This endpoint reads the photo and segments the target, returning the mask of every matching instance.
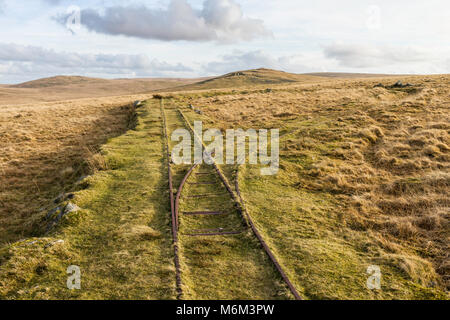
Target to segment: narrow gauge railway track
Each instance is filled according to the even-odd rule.
[[[168,172],[168,177],[170,202],[172,223],[172,233],[174,245],[174,262],[176,270],[176,282],[177,298],[181,300],[182,294],[181,277],[180,264],[178,244],[178,235],[177,224],[174,206],[173,179],[171,164],[171,153],[169,147],[169,141],[167,129],[167,123],[164,106],[163,105],[163,99],[160,100],[161,116],[163,124],[164,146],[165,152],[167,156]]]
[[[172,231],[174,236],[175,264],[177,271],[177,289],[180,299],[186,295],[199,299],[272,299],[287,288],[278,279],[280,275],[295,298],[300,299],[298,294],[275,259],[263,241],[242,205],[241,197],[232,188],[230,183],[214,161],[211,165],[203,164],[193,165],[187,170],[182,170],[175,175],[181,177],[176,196],[174,198],[174,182],[171,161],[171,156],[168,129],[171,125],[167,122],[163,103],[160,104],[163,117],[169,163],[169,182],[172,217]],[[175,109],[187,128],[194,134],[192,127],[181,110]],[[261,256],[261,244],[270,259]],[[259,242],[257,243],[252,230]],[[275,265],[275,271],[270,263]],[[172,120],[174,117],[172,108]]]

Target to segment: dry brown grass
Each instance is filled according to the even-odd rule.
[[[148,93],[155,90],[166,89],[189,84],[199,81],[200,79],[160,79],[156,78],[152,79],[121,79],[111,80],[81,77],[65,76],[58,76],[56,77],[46,78],[32,81],[21,84],[9,86],[0,86],[0,105],[16,105],[20,104],[59,101],[87,98],[97,98],[111,96],[117,96]]]
[[[2,106],[0,111],[0,230],[2,243],[16,240],[40,231],[39,226],[40,219],[52,205],[52,200],[61,193],[68,190],[81,177],[105,166],[103,158],[97,153],[100,145],[105,143],[107,139],[121,134],[129,127],[132,102],[147,96],[122,96],[124,97],[87,99],[17,106]]]
[[[186,92],[181,102],[189,102],[204,112],[205,118],[214,119],[215,125],[223,129],[231,127],[273,127],[281,129],[282,167],[295,177],[293,183],[300,189],[330,194],[338,198],[346,209],[339,213],[344,223],[348,228],[366,233],[371,232],[382,248],[396,253],[413,250],[419,256],[432,262],[446,286],[450,287],[449,265],[450,171],[449,153],[450,145],[450,75],[429,76],[321,81],[313,83],[271,86],[271,90],[251,89],[245,92],[224,91],[211,95]],[[380,82],[389,85],[398,80],[413,83],[414,87],[407,90],[373,87]]]

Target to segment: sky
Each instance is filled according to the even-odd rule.
[[[297,73],[320,72],[342,72],[408,74],[425,74],[450,73],[450,2],[445,0],[339,0],[146,0],[21,0],[0,0],[0,83],[8,84],[57,75],[75,75],[110,78],[175,77],[194,77],[218,75],[234,71],[263,67]]]

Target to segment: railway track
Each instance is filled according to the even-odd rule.
[[[216,163],[211,165],[201,164],[190,166],[174,166],[171,162],[169,131],[181,125],[195,134],[189,121],[180,109],[170,108],[168,121],[166,117],[166,110],[161,100],[161,105],[168,162],[170,196],[178,297],[180,299],[187,297],[205,299],[271,299],[284,289],[279,286],[285,286],[276,279],[280,276],[295,299],[301,298],[258,231],[243,205],[243,201],[239,191],[238,179],[233,187]],[[261,257],[261,245],[267,257]],[[258,275],[254,275],[253,269],[261,269]],[[231,277],[227,269],[231,270],[237,276]],[[224,278],[229,278],[229,283],[222,283]],[[179,187],[174,197],[176,184]],[[220,289],[231,291],[231,293],[221,291]],[[242,265],[242,270],[236,267]],[[189,287],[186,283],[193,283]]]
[[[167,122],[162,99],[160,103],[161,112],[161,116],[163,124],[164,145],[164,149],[167,156],[169,192],[171,212],[172,224],[172,233],[174,244],[174,262],[176,270],[176,278],[177,298],[181,299],[182,295],[181,282],[181,276],[179,255],[178,242],[177,217],[176,219],[174,205],[173,178],[171,164],[171,154],[169,146],[169,141],[167,127]]]

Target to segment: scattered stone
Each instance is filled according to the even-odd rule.
[[[88,181],[84,181],[90,176],[84,175],[80,177],[75,183],[77,185],[82,185],[86,182]]]
[[[199,110],[195,110],[196,113],[200,115],[204,114],[203,113],[203,112]]]
[[[57,212],[61,209],[59,206],[51,210],[47,213],[46,218],[47,220],[51,217]]]
[[[68,194],[63,193],[58,196],[58,197],[54,199],[54,203],[57,204],[59,204],[65,201],[73,199],[76,196],[72,193],[68,193]]]
[[[48,243],[44,246],[44,249],[51,247],[57,244],[63,244],[64,242],[65,241],[61,239],[59,240],[58,240]]]
[[[381,83],[376,84],[374,87],[375,88],[386,88],[390,89],[401,88],[411,87],[414,86],[410,83],[403,84],[401,81],[397,81],[395,84],[388,86],[386,86]]]
[[[402,88],[409,87],[413,86],[413,85],[409,83],[405,84],[404,85],[401,81],[397,81],[394,85],[390,86],[390,88]]]
[[[137,108],[142,107],[143,103],[142,105],[142,101],[138,100],[134,102],[134,107]]]
[[[70,202],[69,202],[64,209],[62,215],[63,213],[63,216],[73,212],[79,211],[81,209],[78,206]]]
[[[56,223],[60,221],[63,217],[73,212],[75,212],[81,210],[78,206],[70,202],[61,210],[61,212],[60,213],[49,227],[50,228]]]
[[[195,110],[194,106],[191,104],[189,104],[189,108],[192,108],[190,109]]]

